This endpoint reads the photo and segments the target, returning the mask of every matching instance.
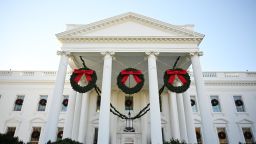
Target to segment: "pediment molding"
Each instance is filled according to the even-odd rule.
[[[202,38],[181,37],[119,37],[121,36],[117,37],[80,37],[73,36],[69,37],[60,37],[59,40],[65,43],[66,42],[100,42],[104,43],[121,42],[141,42],[139,43],[147,42],[156,43],[154,42],[165,43],[177,42],[186,43],[186,42],[193,43],[200,43],[202,40]]]
[[[60,41],[80,40],[85,40],[87,41],[92,39],[96,40],[100,40],[103,38],[96,39],[93,37],[81,37],[82,34],[87,33],[91,33],[91,32],[99,30],[122,23],[127,22],[133,22],[137,23],[163,31],[171,33],[174,33],[181,34],[183,39],[187,39],[188,38],[193,39],[197,39],[201,41],[204,36],[204,35],[185,28],[183,27],[174,25],[167,23],[151,18],[137,14],[129,12],[124,14],[109,18],[100,21],[85,25],[79,25],[75,26],[75,28],[65,31],[56,35],[57,37]],[[179,36],[175,38],[179,39]],[[162,38],[165,39],[169,39],[167,38]]]

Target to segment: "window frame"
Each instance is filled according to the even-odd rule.
[[[211,103],[211,108],[213,113],[222,113],[222,109],[220,97],[217,95],[210,95],[210,100],[216,99],[217,101],[218,99],[218,105],[214,106],[213,107]],[[216,110],[218,111],[215,111]]]

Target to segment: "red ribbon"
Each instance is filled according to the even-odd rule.
[[[170,75],[168,82],[168,83],[173,84],[173,83],[175,79],[176,74],[177,76],[182,83],[183,84],[184,84],[188,81],[183,77],[183,75],[188,73],[187,72],[186,70],[167,70],[167,74]]]
[[[127,80],[129,76],[129,75],[133,75],[134,79],[137,83],[140,83],[142,80],[137,76],[142,74],[143,73],[139,70],[135,71],[131,71],[123,70],[122,69],[121,74],[124,75],[121,81],[124,85]]]
[[[92,79],[91,75],[95,72],[92,70],[83,70],[75,69],[73,73],[77,74],[77,75],[74,79],[74,81],[78,83],[82,77],[84,74],[85,76],[87,81],[90,82]]]

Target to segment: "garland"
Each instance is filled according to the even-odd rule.
[[[39,102],[40,105],[45,106],[47,102],[47,100],[45,99],[41,99]]]
[[[63,136],[63,131],[59,131],[57,135],[58,138],[62,138]]]
[[[86,67],[85,68],[75,69],[72,74],[70,78],[70,82],[73,89],[78,92],[81,93],[85,93],[89,91],[90,90],[95,87],[97,78],[96,72],[95,71],[90,69]],[[85,76],[88,83],[86,86],[83,86],[79,85],[79,81],[81,80],[82,76]]]
[[[252,133],[248,131],[244,132],[244,137],[247,139],[251,139],[252,137]]]
[[[138,92],[139,91],[140,91],[144,84],[144,76],[141,71],[133,68],[129,68],[122,70],[119,74],[117,78],[117,84],[118,86],[124,93],[129,94],[133,94]],[[134,79],[137,84],[133,87],[131,87],[131,88],[125,85],[125,84],[129,77],[129,75],[133,75]]]
[[[212,106],[217,106],[219,103],[220,102],[216,99],[212,99],[211,102]]]
[[[62,103],[65,107],[66,106],[68,105],[68,99],[64,99]]]
[[[22,105],[23,103],[23,99],[17,99],[15,102],[16,105]]]
[[[191,106],[194,106],[195,104],[195,100],[191,99],[190,102],[191,102]]]
[[[181,68],[177,68],[175,69],[169,69],[165,71],[164,76],[164,84],[169,90],[173,92],[180,93],[185,92],[189,87],[191,82],[190,77],[186,70],[180,69]],[[176,78],[176,75],[180,81],[184,85],[180,86],[175,86],[173,85]]]
[[[236,106],[242,106],[243,105],[243,101],[239,99],[235,101]]]
[[[40,134],[40,132],[38,131],[34,131],[32,134],[32,138],[36,138],[34,139],[39,138]]]
[[[226,134],[224,132],[220,132],[219,131],[218,136],[220,139],[225,139],[226,138]]]

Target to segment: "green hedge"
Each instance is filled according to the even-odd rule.
[[[19,137],[13,137],[12,135],[8,134],[0,134],[0,144],[23,144],[25,143],[21,141],[17,138]]]

